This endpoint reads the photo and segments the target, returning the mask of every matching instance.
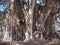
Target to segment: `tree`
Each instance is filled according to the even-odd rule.
[[[33,15],[35,6],[35,2],[37,1],[34,0],[29,0],[28,2],[29,6],[25,4],[24,7],[23,11],[25,15],[23,16],[25,16],[26,24],[26,30],[25,37],[26,35],[25,41],[29,41],[29,40],[33,39],[32,34],[33,29],[32,31],[33,25]]]
[[[50,18],[54,16],[51,16],[52,13],[54,13],[55,14],[54,8],[55,9],[56,4],[58,4],[59,3],[60,4],[60,1],[58,0],[57,2],[56,0],[44,0],[42,2],[38,4],[36,3],[36,0],[28,0],[26,2],[23,2],[23,0],[20,1],[20,0],[10,0],[10,3],[9,3],[9,9],[8,9],[8,13],[5,15],[4,24],[5,24],[6,29],[4,27],[5,31],[3,29],[4,37],[3,37],[3,40],[5,40],[6,41],[6,37],[8,41],[8,39],[6,35],[8,35],[9,38],[9,32],[11,34],[11,40],[15,39],[14,40],[20,40],[22,37],[26,39],[24,41],[30,41],[30,40],[33,40],[33,35],[38,35],[41,37],[40,39],[42,39],[43,40],[48,34],[51,31],[47,31],[47,30],[50,30],[50,27],[49,26],[51,26],[51,25],[48,25],[48,24],[52,24],[52,23],[50,23],[50,21],[47,20],[52,20]],[[36,28],[36,31],[38,33],[34,34],[34,32]],[[47,26],[46,26],[46,23],[48,23]],[[56,12],[59,12],[60,10]],[[47,30],[46,30],[46,27],[47,27]],[[14,35],[13,37],[12,35]],[[44,37],[44,35],[46,36]],[[47,31],[47,34],[46,31]],[[35,28],[35,27],[37,27]],[[7,31],[5,32],[5,31]],[[6,32],[8,32],[6,33]],[[39,35],[39,34],[41,34]],[[24,35],[26,35],[24,36]],[[12,39],[12,38],[14,38]],[[53,19],[53,18],[52,18]],[[47,26],[48,26],[48,27]],[[49,29],[48,29],[49,28]],[[45,33],[45,34],[44,33]],[[40,35],[41,35],[41,36]],[[35,37],[34,38],[35,38]],[[38,38],[38,37],[37,37]]]

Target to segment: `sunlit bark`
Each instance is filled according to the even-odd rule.
[[[10,29],[12,29],[10,24],[11,24],[10,20],[11,21],[10,11],[9,9],[6,15],[6,19],[4,21],[6,25],[5,28],[7,29],[3,30],[3,36],[4,34],[3,41],[12,41],[12,30]],[[13,6],[14,0],[10,0],[11,6],[10,8],[12,11],[13,14]]]
[[[29,0],[29,6],[25,5],[24,9],[23,9],[23,11],[25,15],[25,20],[26,20],[26,32],[25,35],[26,37],[24,41],[28,41],[32,39],[33,41],[32,32],[33,31],[32,28],[33,28],[33,10],[34,10],[34,6],[35,6],[35,0],[32,1],[32,0]],[[28,9],[25,9],[26,6]],[[33,3],[32,3],[33,2]],[[28,7],[29,7],[29,8]]]

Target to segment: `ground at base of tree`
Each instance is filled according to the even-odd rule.
[[[40,42],[32,41],[26,42],[18,41],[6,42],[0,42],[0,45],[60,45],[60,41],[58,39],[54,39],[51,41],[38,41]]]

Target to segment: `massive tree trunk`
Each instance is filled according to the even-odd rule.
[[[13,38],[15,37],[11,35],[14,35],[12,34],[14,29],[15,32],[16,31],[18,30],[19,26],[19,19],[15,12],[14,7],[14,1],[16,0],[10,0],[10,4],[9,9],[6,15],[6,19],[4,20],[6,25],[6,31],[3,31],[4,37],[3,36],[3,41],[12,41],[12,37]],[[7,39],[7,37],[8,37],[8,38]]]
[[[25,5],[28,9],[23,9],[24,14],[25,14],[26,26],[26,31],[25,35],[26,37],[24,41],[26,41],[33,40],[32,33],[33,29],[32,31],[33,25],[33,16],[35,4],[35,0],[31,1],[33,0],[29,0],[29,6]],[[25,7],[24,6],[24,8],[25,8]]]
[[[12,22],[13,19],[12,19],[11,15],[13,15],[14,12],[13,12],[13,3],[14,3],[14,0],[10,0],[10,9],[11,9],[11,13],[9,9],[8,12],[7,11],[6,18],[4,19],[4,23],[6,26],[5,26],[5,30],[3,30],[3,35],[5,36],[3,37],[3,41],[12,41],[12,29],[11,27],[13,23]],[[11,14],[11,15],[10,14]]]

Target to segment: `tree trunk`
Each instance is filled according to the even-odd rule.
[[[26,37],[24,41],[26,41],[33,40],[32,33],[33,29],[32,31],[33,23],[33,13],[35,5],[35,0],[33,0],[33,2],[32,4],[32,0],[29,0],[29,8],[25,10],[27,11],[24,11],[25,15],[26,19],[25,17],[26,23],[26,31],[25,35]],[[26,12],[27,12],[27,13],[26,14]]]

